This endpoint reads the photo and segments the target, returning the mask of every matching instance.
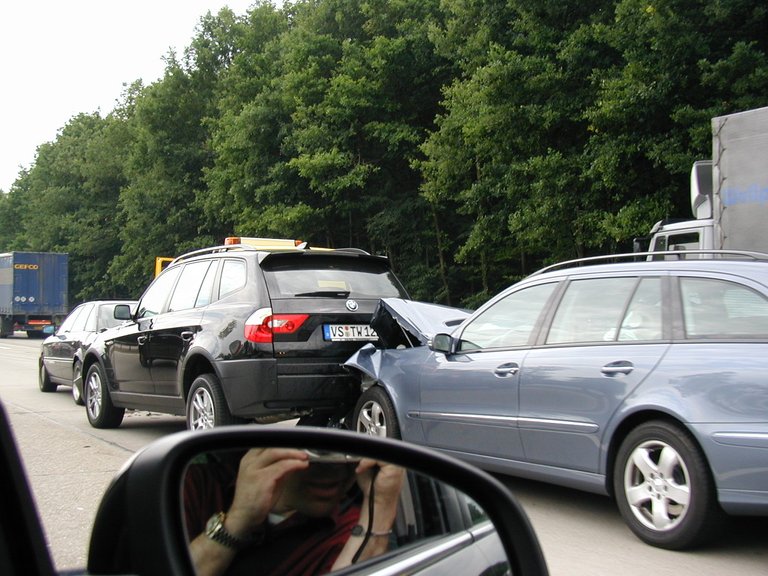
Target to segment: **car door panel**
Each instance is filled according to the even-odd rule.
[[[155,317],[149,336],[149,341],[147,347],[147,359],[156,394],[160,395],[177,396],[181,395],[178,385],[179,365],[200,329],[203,311],[200,307],[176,312],[169,312]]]
[[[520,431],[526,462],[594,473],[598,472],[605,431],[612,417],[626,399],[650,374],[670,345],[665,339],[663,295],[667,283],[659,276],[616,275],[607,277],[580,277],[568,283],[554,313],[541,345],[531,350],[522,369],[520,389]]]
[[[526,357],[520,381],[520,434],[524,448],[526,461],[590,472],[598,472],[602,440],[607,426],[616,411],[630,394],[648,377],[670,346],[666,343],[652,344],[626,344],[541,348],[532,350]]]
[[[115,332],[113,337],[104,342],[105,353],[112,371],[112,383],[117,392],[153,393],[154,390],[147,357],[148,336],[153,320],[149,318],[127,324]]]
[[[522,365],[526,350],[504,350],[451,355],[434,354],[435,362],[424,368],[420,379],[421,411],[420,416],[427,444],[436,447],[515,459],[521,455],[522,451],[517,424],[519,375],[516,367]]]

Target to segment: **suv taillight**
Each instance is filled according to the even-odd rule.
[[[306,314],[272,314],[271,308],[263,308],[253,313],[246,322],[245,327],[245,335],[246,340],[257,343],[272,343],[274,334],[290,334],[296,332],[310,315]]]

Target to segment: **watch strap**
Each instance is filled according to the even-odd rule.
[[[248,538],[244,538],[236,537],[225,529],[224,522],[226,518],[226,513],[222,511],[215,514],[210,518],[206,527],[206,536],[213,541],[235,550],[239,550],[251,544],[259,543],[263,538],[263,534]]]

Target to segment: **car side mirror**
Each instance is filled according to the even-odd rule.
[[[286,573],[299,563],[311,565],[311,574],[343,570],[343,574],[446,573],[460,566],[474,566],[481,572],[536,576],[548,574],[539,542],[522,508],[508,489],[492,476],[456,459],[402,441],[325,428],[244,425],[182,432],[161,438],[136,454],[114,479],[102,501],[93,527],[88,560],[88,574],[127,573],[143,575],[202,574],[196,567],[225,555],[237,570],[272,563],[276,574]]]
[[[132,320],[131,310],[129,305],[125,304],[116,304],[114,310],[114,318],[120,320]]]
[[[433,337],[428,347],[433,351],[445,353],[446,355],[453,354],[453,340],[451,336],[447,334],[440,333],[433,336]]]

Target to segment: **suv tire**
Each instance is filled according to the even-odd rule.
[[[115,428],[120,425],[124,417],[125,409],[115,407],[112,402],[101,366],[97,362],[89,368],[84,384],[85,403],[88,420],[93,427],[102,429]]]
[[[187,397],[186,412],[187,430],[200,430],[229,425],[242,424],[246,420],[233,416],[230,412],[218,380],[214,374],[202,374],[194,380]]]
[[[663,421],[652,421],[640,425],[628,434],[617,453],[613,482],[618,507],[626,523],[641,540],[658,547],[676,550],[693,547],[706,541],[712,536],[721,516],[713,481],[707,464],[700,450],[687,432],[679,426]]]

